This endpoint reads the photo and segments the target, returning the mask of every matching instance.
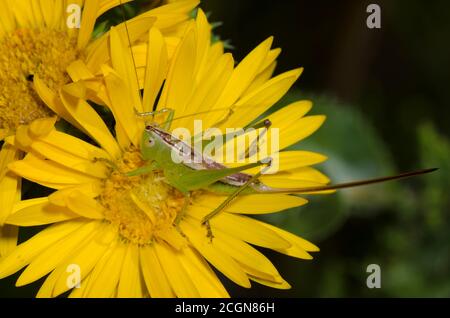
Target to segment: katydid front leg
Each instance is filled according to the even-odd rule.
[[[190,202],[191,194],[190,192],[186,192],[188,193],[184,193],[184,201],[182,209],[178,212],[173,224],[179,233],[184,237],[186,237],[186,236],[183,232],[180,227],[180,223],[186,214],[187,210],[188,207]]]
[[[162,109],[150,112],[144,112],[142,113],[136,112],[136,115],[140,117],[148,117],[152,116],[153,117],[158,114],[168,113],[169,114],[168,117],[165,122],[163,122],[162,128],[165,130],[169,130],[174,117],[174,110],[170,108],[164,108]]]
[[[129,172],[125,174],[128,178],[129,177],[137,176],[150,173],[158,167],[158,165],[156,161],[152,161],[152,162],[134,170]]]

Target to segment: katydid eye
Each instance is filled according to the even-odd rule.
[[[149,138],[147,142],[147,146],[152,147],[155,145],[155,140],[153,138]]]

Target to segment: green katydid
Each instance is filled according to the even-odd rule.
[[[409,177],[431,172],[437,169],[426,169],[409,172],[393,176],[384,177],[339,184],[299,188],[272,188],[262,183],[259,179],[264,169],[254,175],[247,174],[242,171],[261,166],[270,166],[270,159],[248,164],[234,168],[229,168],[200,153],[193,147],[174,136],[168,131],[173,120],[173,110],[163,109],[159,111],[141,114],[143,116],[151,116],[157,113],[169,112],[168,120],[164,122],[163,129],[154,123],[146,124],[141,141],[141,156],[148,163],[137,170],[127,173],[131,176],[148,173],[154,170],[162,170],[167,183],[185,195],[185,205],[174,221],[176,227],[183,217],[192,191],[203,190],[228,196],[220,205],[203,218],[202,223],[207,227],[208,235],[212,239],[212,234],[209,221],[218,214],[240,195],[260,193],[306,194],[315,192],[348,188]],[[174,151],[177,153],[181,151],[196,160],[192,160],[188,163],[183,162],[179,163],[174,161],[172,155]],[[267,131],[270,121],[266,120],[261,124],[254,125],[257,127],[264,126]]]

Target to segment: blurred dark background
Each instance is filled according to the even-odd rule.
[[[280,291],[254,284],[251,290],[241,289],[223,279],[232,296],[256,297],[450,297],[450,200],[447,192],[450,178],[450,157],[448,96],[450,79],[450,1],[373,1],[229,0],[203,0],[201,6],[212,22],[224,22],[213,32],[231,44],[236,60],[240,60],[258,44],[270,35],[275,35],[275,46],[284,49],[278,60],[276,74],[302,65],[306,70],[291,92],[274,109],[281,107],[296,99],[310,99],[315,103],[312,113],[327,115],[327,121],[318,133],[291,148],[317,151],[327,155],[330,160],[317,167],[335,182],[385,175],[426,167],[439,167],[439,172],[409,180],[343,191],[333,195],[311,197],[309,205],[261,218],[315,242],[321,249],[312,261],[302,261],[264,250],[283,276],[292,286],[292,290]],[[12,288],[17,275],[1,281],[2,295],[32,297],[42,282],[20,289]],[[368,29],[366,8],[371,2],[381,6],[381,29]],[[366,285],[368,264],[378,264],[381,269],[381,289],[369,289]],[[121,12],[116,10],[102,19],[103,27],[108,21],[121,20]],[[138,7],[127,6],[128,15],[136,14]]]

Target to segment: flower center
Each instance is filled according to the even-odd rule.
[[[129,149],[124,155],[118,165],[118,171],[114,169],[109,178],[105,180],[103,190],[98,199],[105,209],[105,219],[118,226],[119,232],[123,238],[133,243],[141,245],[150,244],[154,239],[163,238],[168,231],[173,230],[173,222],[183,206],[184,202],[184,196],[177,190],[164,182],[164,178],[162,172],[156,171],[148,174],[130,177],[126,176],[124,173],[135,170],[144,164],[139,151],[135,149]]]
[[[33,78],[37,75],[50,88],[55,90],[70,81],[66,69],[71,63],[79,57],[79,52],[76,48],[76,39],[61,31],[45,29],[34,30],[30,29],[17,29],[0,39],[0,50],[1,54],[0,65],[0,129],[13,134],[19,125],[27,124],[36,119],[50,116],[51,112],[40,99],[33,87]]]

